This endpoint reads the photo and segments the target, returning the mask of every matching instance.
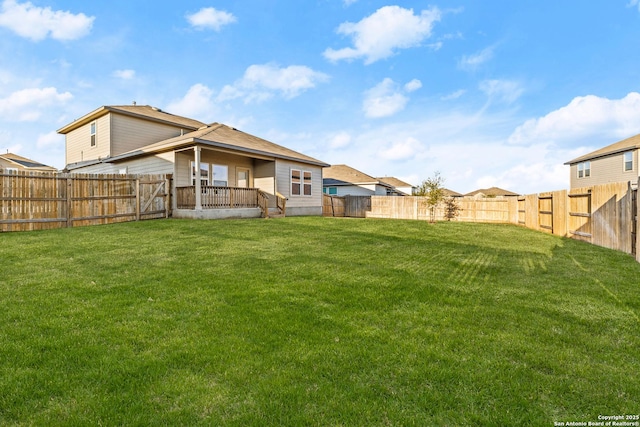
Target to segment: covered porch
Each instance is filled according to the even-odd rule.
[[[201,219],[279,217],[286,215],[286,198],[275,190],[275,161],[271,159],[255,158],[199,146],[195,146],[188,149],[176,152],[173,208],[175,217]]]

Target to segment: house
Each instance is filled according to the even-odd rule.
[[[638,161],[638,151],[640,148],[640,135],[635,135],[574,159],[564,164],[570,166],[570,187],[571,189],[615,182],[637,182],[639,174],[637,165]]]
[[[379,177],[378,180],[389,185],[393,187],[402,195],[410,196],[414,194],[417,188],[417,187],[403,181],[397,178],[393,177]]]
[[[460,193],[453,190],[447,189],[448,188],[443,188],[443,195],[446,197],[454,197],[456,198],[463,197],[463,194]]]
[[[323,169],[323,190],[325,194],[342,196],[347,195],[367,196],[376,195],[402,195],[394,186],[364,173],[349,166],[342,164],[340,165],[332,165]]]
[[[465,197],[484,198],[509,197],[519,196],[519,194],[506,190],[496,187],[492,187],[487,189],[479,189],[471,192],[464,195]]]
[[[205,218],[250,217],[267,216],[277,209],[283,213],[286,200],[286,215],[322,215],[322,168],[329,165],[321,161],[266,140],[220,123],[208,124],[184,117],[174,115],[152,106],[103,106],[59,129],[58,133],[66,135],[66,171],[73,173],[146,174],[171,174],[173,178],[172,199],[174,217]]]
[[[12,172],[22,171],[41,172],[57,172],[56,168],[49,166],[43,164],[27,158],[11,153],[4,154],[0,154],[0,169]]]

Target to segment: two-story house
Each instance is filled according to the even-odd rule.
[[[570,166],[570,188],[577,188],[609,183],[631,181],[635,183],[638,181],[638,150],[640,147],[640,135],[635,135],[574,159],[564,164]]]
[[[66,147],[66,171],[76,173],[150,174],[169,174],[173,175],[174,216],[197,217],[218,217],[239,216],[238,208],[246,209],[242,216],[260,216],[259,206],[249,207],[256,197],[268,197],[270,209],[279,206],[277,199],[286,199],[286,215],[322,215],[322,169],[326,163],[282,146],[220,123],[209,124],[168,113],[152,106],[126,105],[121,106],[103,106],[64,126],[58,132],[65,135]]]

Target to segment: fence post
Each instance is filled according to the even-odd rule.
[[[67,215],[66,222],[66,227],[73,227],[73,214],[72,210],[73,208],[72,197],[73,181],[71,177],[67,177],[66,183],[67,187],[66,194],[66,217]]]
[[[140,191],[141,193],[140,183],[140,179],[136,177],[136,183],[135,187],[136,191],[136,221],[140,221],[141,217],[141,198]]]

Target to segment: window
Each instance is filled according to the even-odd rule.
[[[96,145],[96,123],[95,121],[90,124],[90,143],[91,147],[95,147]]]
[[[224,165],[214,165],[212,166],[213,170],[213,186],[228,186],[228,166]]]
[[[578,173],[578,178],[583,178],[590,177],[590,162],[588,161],[586,162],[578,163],[577,171]]]
[[[201,162],[200,165],[200,170],[201,186],[209,186],[209,164]],[[195,162],[191,160],[191,182],[194,187],[196,183],[196,171]]]
[[[304,173],[303,171],[304,187],[304,195],[307,196],[311,196],[312,192],[311,193],[312,187],[312,173],[310,172],[305,171]]]
[[[624,171],[632,171],[633,169],[633,153],[634,152],[630,151],[624,153]]]
[[[293,170],[292,168],[291,173],[291,195],[300,195],[301,193],[301,171],[299,170]]]
[[[301,196],[299,195],[312,196],[312,172],[308,171],[303,171],[292,169],[291,172],[291,195],[294,196]]]
[[[324,186],[323,191],[325,194],[333,195],[337,195],[337,187],[325,187]]]

